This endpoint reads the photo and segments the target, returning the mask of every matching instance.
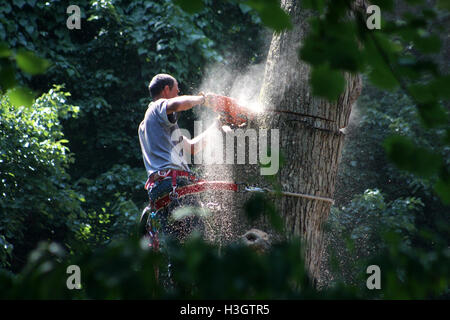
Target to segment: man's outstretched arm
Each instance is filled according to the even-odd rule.
[[[185,95],[183,96],[179,96],[174,98],[168,99],[166,111],[167,115],[176,112],[185,111],[190,109],[196,105],[201,105],[205,103],[205,98],[203,95],[193,96],[189,95]]]

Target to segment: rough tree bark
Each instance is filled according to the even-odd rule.
[[[278,177],[283,190],[333,198],[338,167],[344,140],[344,133],[340,130],[348,125],[352,105],[360,94],[362,84],[359,76],[346,75],[347,83],[346,90],[334,104],[312,96],[308,82],[310,70],[309,66],[298,59],[298,49],[308,30],[307,19],[312,13],[301,9],[299,1],[293,0],[281,0],[282,8],[290,15],[294,28],[290,31],[273,35],[266,65],[264,79],[260,95],[260,101],[265,108],[274,108],[322,117],[331,121],[297,116],[285,113],[272,113],[263,119],[261,127],[280,130],[280,150],[284,158],[284,164],[280,170]],[[323,253],[323,226],[330,212],[331,204],[327,202],[289,197],[282,197],[277,203],[278,208],[283,217],[288,237],[300,236],[304,242],[304,251],[306,263],[311,276],[315,281],[319,281],[319,274]]]

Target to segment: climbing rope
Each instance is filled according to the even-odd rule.
[[[266,188],[252,187],[247,187],[246,186],[245,191],[250,192],[266,192],[272,194],[280,194],[286,196],[294,197],[303,198],[328,202],[334,205],[334,199],[318,196],[305,194],[297,193],[282,191],[277,191],[270,189]]]

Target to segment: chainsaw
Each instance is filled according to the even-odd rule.
[[[205,97],[205,106],[209,107],[214,111],[219,114],[219,120],[221,121],[222,125],[226,125],[234,129],[237,128],[243,128],[248,124],[250,120],[254,119],[254,114],[251,113],[249,109],[239,104],[237,100],[233,98],[225,96],[214,94],[206,94]]]
[[[206,94],[200,93],[205,96],[205,105],[219,114],[219,119],[223,125],[227,125],[233,129],[246,127],[250,121],[255,119],[256,113],[240,104],[236,99],[230,97],[214,94]],[[292,116],[296,116],[324,120],[324,121],[335,122],[335,120],[328,119],[324,117],[286,110],[274,109],[265,109],[264,112],[275,113],[281,113],[288,114]]]

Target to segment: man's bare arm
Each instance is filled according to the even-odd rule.
[[[205,98],[203,95],[193,96],[188,95],[184,95],[169,99],[168,100],[166,111],[167,114],[170,114],[174,112],[178,112],[188,110],[195,106],[196,105],[200,105],[204,104],[205,100]]]

